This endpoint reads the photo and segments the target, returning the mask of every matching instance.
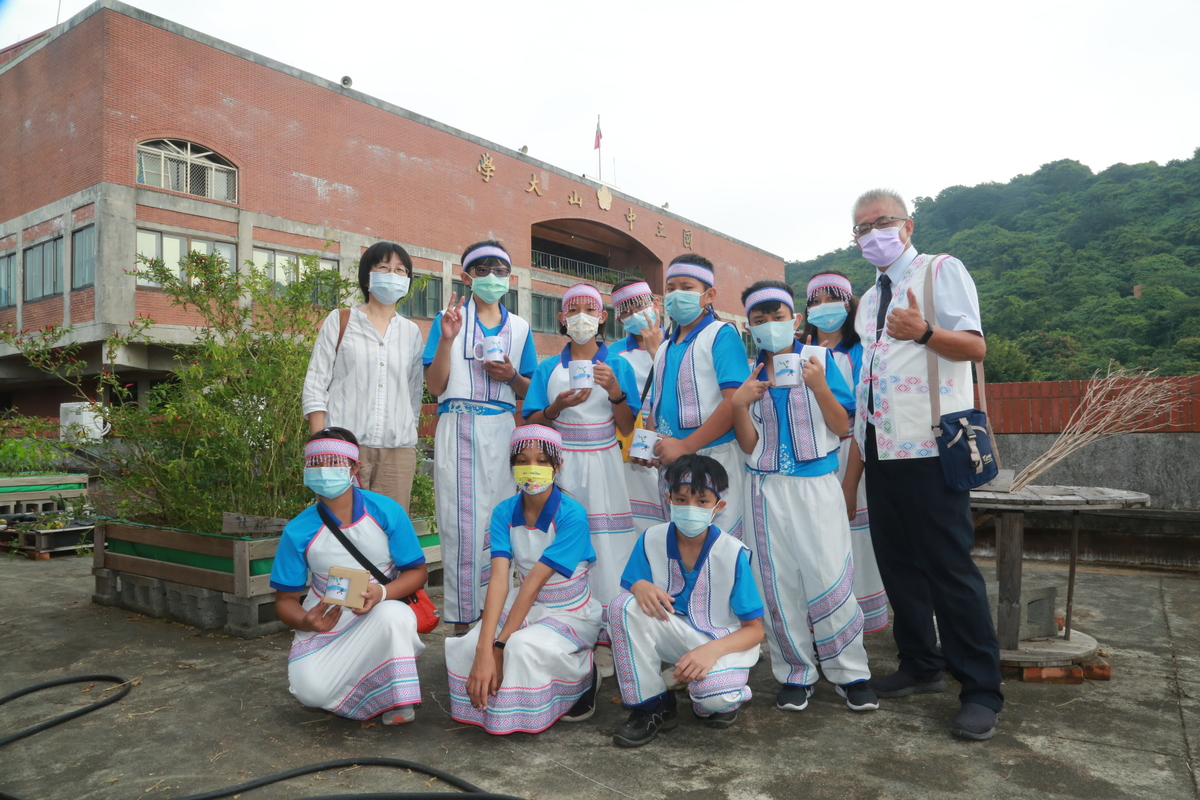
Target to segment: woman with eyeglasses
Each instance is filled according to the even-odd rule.
[[[417,429],[422,395],[422,334],[415,324],[398,313],[397,304],[408,292],[412,275],[412,259],[398,243],[380,242],[369,247],[359,260],[358,282],[366,302],[351,308],[331,310],[318,334],[305,379],[301,406],[313,433],[332,425],[353,431],[360,443],[361,462],[358,477],[360,487],[389,496],[408,511],[416,462]]]
[[[471,298],[452,296],[449,306],[437,315],[431,327],[423,358],[429,391],[438,398],[438,423],[435,436],[434,481],[436,518],[444,565],[444,622],[454,624],[457,636],[463,634],[481,615],[484,589],[490,578],[488,527],[492,509],[511,494],[511,486],[503,469],[496,468],[507,458],[517,398],[524,396],[538,362],[529,322],[508,311],[501,301],[510,288],[512,268],[510,255],[498,241],[486,240],[468,246],[462,257],[463,281],[471,289]]]

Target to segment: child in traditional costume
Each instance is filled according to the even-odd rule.
[[[447,639],[445,653],[450,688],[451,716],[457,721],[477,725],[494,734],[541,732],[559,720],[582,721],[593,714],[599,679],[592,660],[601,622],[601,605],[592,597],[588,584],[588,569],[595,559],[585,509],[553,484],[563,464],[562,438],[555,430],[539,425],[525,425],[513,431],[510,448],[511,474],[521,491],[500,503],[491,515],[491,568],[497,579],[489,585],[481,621],[464,637]],[[515,565],[520,585],[510,588],[508,577]]]
[[[649,381],[657,351],[663,342],[665,334],[661,324],[662,314],[660,306],[647,283],[637,279],[625,279],[615,285],[611,297],[615,313],[623,325],[627,337],[615,342],[609,350],[623,357],[632,367],[640,404],[649,397]],[[621,438],[624,477],[629,495],[635,530],[640,536],[648,527],[664,522],[665,516],[657,469],[631,459],[629,454],[630,436]],[[644,427],[644,415],[635,417],[635,429]]]
[[[731,406],[726,402],[749,375],[745,346],[733,325],[719,320],[712,305],[716,297],[714,267],[709,260],[693,253],[676,257],[667,268],[664,307],[675,324],[664,346],[658,348],[655,358],[650,417],[655,430],[662,438],[656,444],[653,465],[668,465],[680,456],[691,453],[707,455],[724,464],[735,465],[742,461],[733,430]],[[740,540],[743,527],[742,510],[745,476],[741,469],[730,469],[730,490],[715,524]]]
[[[837,480],[839,437],[846,434],[856,403],[832,356],[825,352],[823,364],[815,354],[803,363],[802,382],[793,388],[775,387],[774,356],[800,352],[792,290],[786,283],[760,280],[742,294],[752,337],[761,349],[753,373],[733,398],[734,424],[749,476],[746,512],[748,523],[747,541],[754,553],[759,585],[767,605],[767,636],[774,676],[783,686],[776,699],[777,709],[803,711],[819,676],[813,646],[821,669],[853,711],[877,710],[878,700],[868,684],[870,673],[862,635],[865,620],[853,593],[854,571],[848,520],[840,484]]]
[[[726,502],[723,494],[728,488],[728,474],[715,459],[698,455],[682,455],[665,469],[671,522],[651,527],[640,538],[621,579],[626,592],[613,599],[608,615],[622,700],[632,713],[614,734],[615,745],[634,748],[651,742],[660,730],[671,730],[678,724],[676,700],[659,669],[662,661],[674,664],[673,679],[686,686],[695,713],[710,727],[727,728],[735,722],[740,707],[752,697],[747,683],[750,669],[758,660],[763,633],[763,605],[755,585],[747,547],[712,523]]]
[[[428,390],[438,397],[438,423],[435,436],[434,471],[435,511],[445,569],[443,619],[461,635],[481,614],[483,591],[489,580],[487,531],[490,512],[512,489],[504,472],[493,467],[504,460],[512,430],[516,399],[523,396],[538,362],[529,323],[506,309],[500,301],[511,286],[511,259],[499,242],[489,240],[471,245],[462,256],[463,281],[472,288],[470,300],[452,297],[449,307],[438,314],[431,327],[424,355]],[[485,338],[504,349],[503,360],[489,360],[484,352]]]
[[[873,633],[885,629],[889,621],[887,596],[877,564],[870,533],[865,483],[862,479],[863,463],[851,432],[840,437],[838,478],[842,484],[851,532],[851,544],[854,566],[854,592],[864,616],[864,633]],[[846,383],[853,389],[859,381],[863,358],[863,348],[854,326],[857,304],[849,279],[838,271],[826,271],[813,276],[808,282],[804,332],[801,338],[828,348]]]
[[[366,720],[381,714],[384,725],[409,723],[421,698],[415,660],[425,649],[417,634],[417,618],[404,599],[426,584],[425,558],[405,509],[389,497],[351,486],[360,464],[357,442],[352,432],[338,427],[313,433],[305,447],[304,483],[317,494],[317,501],[285,526],[271,572],[270,584],[276,591],[275,609],[280,620],[297,631],[288,657],[289,690],[303,705],[325,709],[349,719]],[[356,610],[323,603],[331,567],[365,569],[321,518],[324,511],[343,536],[390,581],[382,585],[372,578],[362,595],[364,606]]]
[[[631,434],[640,403],[632,369],[626,360],[612,353],[596,335],[602,335],[607,316],[600,293],[593,287],[579,283],[564,292],[560,322],[571,340],[560,354],[542,361],[531,380],[522,408],[527,423],[549,425],[560,433],[566,458],[555,480],[558,486],[586,509],[596,560],[587,574],[593,597],[606,608],[610,599],[621,591],[620,576],[637,539],[626,485],[622,475],[617,433]],[[593,363],[595,388],[572,389],[568,365],[579,360]],[[601,641],[609,640],[602,630]]]

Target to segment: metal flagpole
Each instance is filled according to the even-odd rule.
[[[600,117],[598,114],[597,121],[597,132],[596,147],[598,155],[598,180],[602,183],[602,136],[600,126]]]

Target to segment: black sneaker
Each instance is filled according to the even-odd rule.
[[[814,686],[799,686],[785,685],[776,696],[776,708],[781,710],[798,712],[804,710],[808,704],[808,700],[814,693]]]
[[[621,747],[638,747],[650,743],[660,731],[670,731],[678,725],[678,717],[675,697],[673,693],[667,692],[663,703],[654,711],[634,710],[627,721],[617,728],[613,736],[614,744]]]
[[[938,693],[946,691],[947,685],[940,672],[929,678],[919,680],[901,671],[896,671],[890,675],[879,678],[872,678],[869,684],[879,698],[895,698],[908,696],[917,693]]]
[[[601,680],[597,667],[593,664],[591,685],[567,713],[562,717],[562,721],[571,723],[584,721],[592,717],[595,711],[596,699]]]
[[[867,680],[861,680],[844,685],[838,685],[836,689],[837,693],[846,700],[847,707],[853,711],[870,711],[879,709],[879,700],[875,691],[871,689]]]
[[[733,711],[723,712],[715,712],[707,716],[702,718],[705,725],[711,728],[722,729],[728,728],[732,726],[736,720],[740,709],[734,709]]]
[[[950,731],[955,737],[977,741],[982,741],[994,737],[997,718],[997,712],[981,704],[970,702],[964,702],[961,706]]]

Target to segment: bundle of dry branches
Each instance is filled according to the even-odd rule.
[[[1111,361],[1103,378],[1097,369],[1079,405],[1050,449],[1024,469],[1014,481],[1012,491],[1018,491],[1031,483],[1040,475],[1071,454],[1095,442],[1126,434],[1159,430],[1171,425],[1171,413],[1178,405],[1182,392],[1181,380],[1163,379],[1151,380],[1156,370],[1148,371],[1115,367]]]

